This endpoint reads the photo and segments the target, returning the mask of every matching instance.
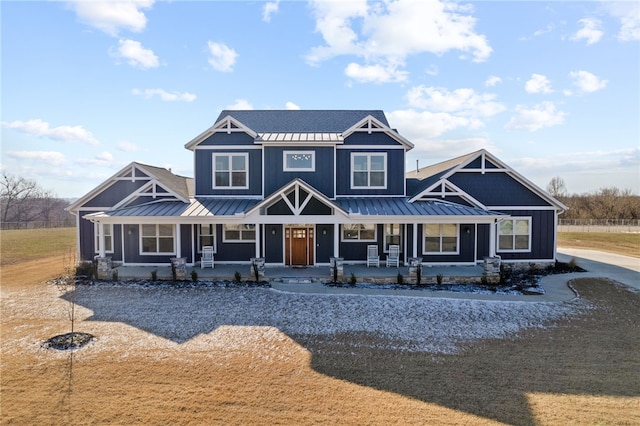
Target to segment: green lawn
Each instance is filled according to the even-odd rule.
[[[0,266],[14,264],[30,260],[58,255],[65,255],[74,256],[76,249],[76,237],[75,228],[44,228],[42,229],[10,230],[4,230],[0,231]]]

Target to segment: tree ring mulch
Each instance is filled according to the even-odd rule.
[[[68,350],[77,349],[82,347],[89,343],[94,337],[92,334],[80,332],[73,332],[54,336],[44,342],[43,346],[46,348],[61,350]]]

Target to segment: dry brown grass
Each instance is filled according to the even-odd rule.
[[[10,265],[41,258],[53,256],[57,253],[63,253],[67,252],[74,253],[76,246],[76,237],[75,228],[43,228],[39,229],[7,230],[0,230],[0,266]]]
[[[1,424],[460,424],[640,424],[640,389],[638,385],[640,334],[640,296],[603,280],[583,279],[575,283],[582,296],[595,306],[582,316],[559,321],[552,329],[526,331],[517,339],[492,340],[471,344],[459,355],[433,357],[428,354],[365,350],[350,344],[365,336],[334,336],[329,339],[308,341],[260,327],[229,327],[177,344],[124,324],[85,320],[93,313],[79,308],[78,330],[94,333],[98,341],[75,352],[73,359],[68,354],[39,348],[40,341],[67,330],[68,324],[63,311],[66,303],[52,286],[39,284],[45,279],[61,272],[64,260],[60,257],[3,268],[2,301]],[[219,332],[239,336],[234,347],[213,349],[206,343],[217,337]],[[135,346],[140,339],[153,343],[147,347]],[[256,336],[249,345],[248,335]]]
[[[640,257],[640,234],[626,233],[599,233],[577,232],[558,232],[558,246],[568,248],[596,249],[602,251],[629,256]]]

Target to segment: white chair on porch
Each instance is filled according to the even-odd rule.
[[[399,267],[399,245],[390,245],[389,248],[389,252],[386,259],[386,267],[392,266]]]
[[[367,267],[372,266],[374,266],[379,267],[379,263],[378,246],[376,245],[368,245],[367,248]]]
[[[204,246],[202,247],[201,268],[205,268],[206,266],[210,266],[213,270],[214,266],[214,258],[213,247],[211,246]]]

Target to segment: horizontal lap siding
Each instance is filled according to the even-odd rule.
[[[296,146],[288,147],[266,147],[264,151],[265,159],[265,194],[269,195],[294,179],[299,178],[330,198],[334,197],[334,178],[335,174],[334,167],[333,147],[329,147],[305,146],[303,142]],[[311,151],[315,152],[315,172],[304,172],[300,171],[290,172],[285,172],[283,162],[283,151]]]

